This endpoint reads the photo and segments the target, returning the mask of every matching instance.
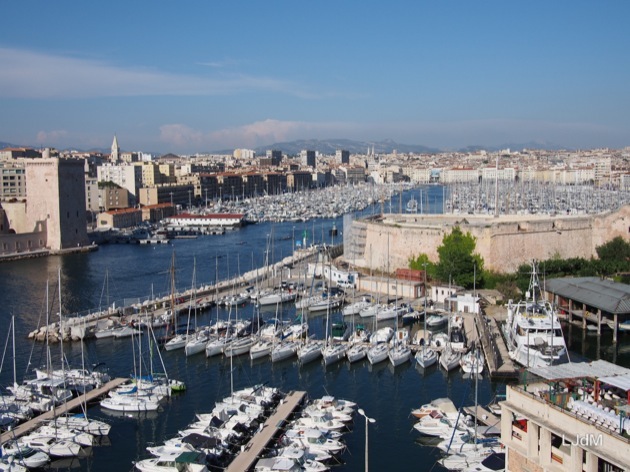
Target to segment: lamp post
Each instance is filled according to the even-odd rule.
[[[365,418],[365,472],[368,472],[368,423],[374,423],[377,421],[373,418],[371,418],[366,415],[364,410],[362,409],[358,409],[357,412],[362,416]]]

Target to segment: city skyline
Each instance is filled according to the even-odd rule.
[[[624,33],[630,5],[622,1],[591,2],[439,2],[345,2],[326,5],[272,2],[157,4],[141,1],[130,4],[115,1],[104,4],[42,3],[21,2],[4,5],[6,22],[0,36],[0,92],[2,141],[46,147],[108,148],[115,133],[125,150],[195,153],[234,148],[251,148],[300,139],[348,139],[360,141],[391,140],[447,150],[473,145],[496,146],[505,143],[541,142],[570,148],[623,147],[630,145],[627,83],[630,36]]]

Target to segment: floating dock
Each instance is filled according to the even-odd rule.
[[[307,393],[303,391],[294,391],[289,393],[276,409],[275,413],[266,420],[261,429],[247,444],[226,469],[227,472],[245,472],[253,469],[255,463],[263,450],[278,433],[284,425],[289,416],[302,404]]]
[[[21,424],[11,430],[4,433],[0,436],[0,443],[23,436],[47,422],[51,420],[57,415],[59,416],[77,410],[82,404],[89,404],[94,402],[105,396],[108,392],[116,388],[129,380],[128,378],[117,378],[110,381],[101,387],[92,390],[83,395],[73,399],[54,409],[41,414],[28,421]]]

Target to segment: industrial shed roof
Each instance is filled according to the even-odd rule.
[[[630,286],[628,285],[594,277],[583,277],[581,278],[571,278],[549,279],[545,282],[545,291],[559,295],[565,298],[574,300],[612,314],[630,314]]]

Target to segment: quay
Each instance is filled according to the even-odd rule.
[[[159,317],[171,308],[171,297],[175,300],[175,311],[190,307],[190,299],[194,294],[197,304],[209,302],[218,302],[221,298],[234,292],[236,287],[240,289],[257,284],[262,285],[278,284],[282,277],[276,277],[277,273],[283,271],[285,267],[292,267],[298,264],[306,262],[317,256],[320,250],[316,247],[298,251],[294,254],[266,267],[260,268],[230,279],[219,282],[214,285],[208,285],[195,289],[191,289],[147,302],[85,314],[76,314],[66,317],[62,322],[61,330],[57,321],[49,325],[41,327],[29,333],[29,338],[41,341],[48,339],[54,342],[63,334],[65,340],[79,340],[89,337],[88,329],[94,328],[99,320],[107,319],[113,316],[125,316],[128,321],[143,321],[147,316],[151,318]],[[331,258],[343,254],[343,244],[327,248]]]
[[[263,450],[278,433],[281,429],[288,417],[295,411],[298,406],[302,404],[306,396],[306,392],[302,391],[294,391],[289,393],[277,408],[274,414],[267,419],[260,430],[247,444],[226,469],[227,472],[244,472],[252,470],[255,462]]]
[[[474,317],[474,322],[483,351],[490,376],[494,378],[514,379],[518,377],[520,371],[510,357],[508,351],[505,341],[500,331],[500,320],[496,313],[491,316],[485,316],[479,313]]]
[[[82,405],[92,403],[102,398],[110,391],[125,383],[129,379],[125,378],[117,378],[108,382],[104,385],[76,398],[63,404],[64,405],[41,414],[19,425],[11,430],[4,433],[0,436],[0,444],[4,444],[7,440],[15,439],[27,434],[44,423],[52,419],[57,415],[62,415],[77,409]]]

